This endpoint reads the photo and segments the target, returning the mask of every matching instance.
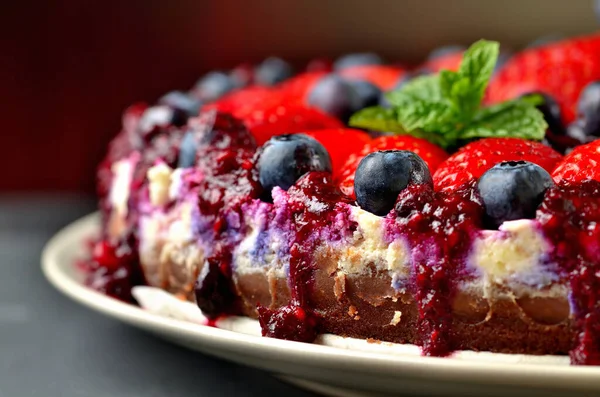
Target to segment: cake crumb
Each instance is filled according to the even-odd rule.
[[[394,296],[395,297],[390,298],[392,299],[392,302],[396,303],[398,300],[398,298]]]
[[[392,319],[389,324],[395,326],[400,323],[401,319],[402,312],[400,311],[395,311]]]
[[[379,344],[383,343],[379,340],[371,338],[368,338],[366,339],[367,343],[374,344]]]
[[[356,317],[358,315],[358,311],[355,306],[351,305],[348,310],[348,312],[349,316],[354,317]]]

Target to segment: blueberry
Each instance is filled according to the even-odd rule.
[[[355,53],[345,55],[339,58],[335,61],[333,66],[336,71],[356,66],[380,65],[384,63],[383,59],[378,55],[374,53]]]
[[[496,165],[484,173],[480,178],[477,184],[477,188],[485,209],[485,225],[492,229],[497,229],[504,221],[535,218],[536,209],[542,201],[545,191],[554,185],[550,174],[541,167],[533,163],[524,161],[506,161]]]
[[[583,129],[586,135],[592,135],[596,137],[600,137],[600,81],[596,81],[587,85],[580,94],[577,107],[579,120],[581,120]]]
[[[344,121],[348,120],[350,116],[361,108],[362,103],[360,95],[350,82],[334,74],[331,74],[324,77],[317,82],[309,94],[308,99],[309,104],[318,108],[331,115],[339,118]]]
[[[198,99],[208,102],[209,101],[214,101],[235,88],[235,83],[230,76],[226,73],[218,71],[214,71],[208,73],[197,82],[193,90]]]
[[[382,92],[380,88],[373,84],[369,82],[361,80],[349,80],[350,84],[357,93],[360,98],[360,108],[362,108],[377,105],[379,102]]]
[[[202,103],[198,99],[194,98],[187,94],[180,91],[172,91],[160,98],[158,102],[159,104],[168,106],[174,110],[172,124],[179,126],[184,125],[189,117],[197,116],[200,110]]]
[[[255,81],[259,84],[271,86],[281,82],[287,79],[293,75],[293,70],[290,64],[280,58],[274,57],[269,57],[256,67],[255,72]]]
[[[354,189],[358,205],[365,210],[377,215],[383,216],[390,212],[393,208],[399,193],[410,184],[423,184],[432,185],[432,177],[426,164],[419,156],[412,152],[399,150],[388,150],[371,153],[363,158],[359,164],[355,173]]]
[[[427,60],[432,60],[446,56],[452,54],[465,51],[467,48],[461,45],[454,44],[452,45],[448,45],[436,48],[429,53]]]
[[[271,137],[259,151],[256,165],[258,172],[260,184],[269,195],[272,189],[277,186],[285,190],[289,189],[298,179],[308,172],[313,171],[322,171],[331,172],[332,168],[330,157],[326,149],[314,138],[301,134],[290,134]]]
[[[562,122],[562,117],[560,107],[559,105],[553,97],[543,92],[536,91],[526,93],[520,96],[522,97],[530,95],[540,95],[543,99],[543,103],[537,106],[537,109],[541,111],[548,126],[549,131],[556,136],[564,136],[566,132],[565,127]]]
[[[574,140],[577,145],[586,144],[598,139],[598,137],[588,133],[588,124],[584,120],[580,119],[568,125],[566,132],[566,136]]]
[[[198,147],[198,143],[194,132],[188,131],[184,136],[180,144],[180,147],[178,163],[178,168],[188,168],[194,166],[196,159],[196,152]]]

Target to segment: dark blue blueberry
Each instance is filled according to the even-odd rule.
[[[346,122],[353,113],[361,109],[362,103],[360,95],[354,88],[350,82],[334,74],[330,74],[319,80],[312,89],[308,97],[308,103],[313,106],[319,108],[325,112]]]
[[[535,218],[536,211],[543,199],[545,191],[554,185],[550,174],[541,167],[533,163],[524,161],[506,161],[496,165],[484,173],[480,178],[477,184],[477,188],[485,209],[485,215],[484,224],[491,229],[497,229],[503,222],[521,219],[531,219]]]
[[[235,83],[230,76],[226,73],[218,71],[214,71],[208,73],[197,82],[193,90],[197,98],[205,102],[214,101],[235,88]]]
[[[593,135],[588,133],[588,125],[583,119],[579,119],[568,125],[566,132],[566,136],[572,139],[576,142],[576,145],[586,144],[598,139],[598,136]]]
[[[522,97],[530,95],[540,95],[543,99],[543,103],[537,106],[537,109],[541,111],[544,116],[544,118],[548,125],[548,130],[555,136],[564,136],[566,132],[565,126],[563,125],[561,111],[559,105],[553,97],[543,92],[535,91],[537,92],[529,92],[520,96]]]
[[[388,150],[371,153],[363,158],[359,164],[355,174],[354,189],[358,205],[365,210],[377,215],[382,216],[390,212],[393,208],[399,194],[410,184],[423,184],[432,185],[432,177],[426,164],[419,156],[412,152],[399,150]]]
[[[383,59],[378,55],[374,53],[356,53],[352,54],[349,54],[342,56],[335,61],[333,66],[334,70],[338,71],[344,69],[356,66],[379,65],[384,63]]]
[[[168,106],[174,110],[172,124],[179,126],[184,125],[189,117],[197,116],[202,105],[201,101],[187,94],[180,91],[172,91],[160,98],[158,102],[159,104]]]
[[[269,57],[256,67],[255,72],[255,80],[258,84],[271,86],[281,82],[287,79],[293,75],[293,70],[290,64],[280,58],[274,57]]]
[[[354,89],[357,93],[360,98],[360,108],[362,108],[377,105],[379,102],[382,92],[380,88],[373,84],[367,81],[359,80],[349,80],[349,82]]]
[[[269,195],[268,200],[272,189],[277,186],[285,190],[289,189],[298,179],[308,172],[313,171],[322,171],[331,172],[332,168],[330,157],[326,149],[314,138],[301,134],[287,134],[273,137],[263,145],[259,151],[256,166],[259,177],[259,181],[265,192]]]
[[[596,81],[587,85],[581,92],[578,101],[577,109],[579,118],[582,122],[583,129],[586,135],[591,135],[596,137],[600,137],[600,81]]]
[[[454,44],[452,45],[448,45],[436,48],[429,53],[427,60],[432,60],[446,56],[452,54],[465,51],[467,47],[460,45]]]
[[[196,152],[198,147],[198,143],[196,135],[193,131],[188,131],[184,136],[180,144],[180,148],[178,162],[178,168],[186,168],[193,167],[196,162]]]

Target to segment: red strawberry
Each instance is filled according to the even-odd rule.
[[[404,69],[392,66],[376,65],[365,65],[363,66],[356,66],[343,69],[338,73],[342,76],[347,78],[365,80],[377,86],[382,90],[386,91],[394,88],[405,73]]]
[[[570,122],[575,118],[576,110],[576,103],[581,90],[589,82],[600,79],[600,64],[597,60],[597,55],[600,51],[600,34],[552,43],[542,47],[528,49],[516,55],[508,61],[492,80],[487,93],[487,102],[494,103],[514,98],[526,92],[541,91],[550,95],[560,104],[564,123]]]
[[[310,90],[318,80],[328,73],[327,72],[321,71],[316,71],[312,72],[308,72],[300,74],[285,81],[278,85],[277,89],[286,100],[296,101],[303,103]]]
[[[593,180],[600,181],[600,140],[596,140],[588,144],[577,147],[559,163],[552,174],[553,178],[556,183],[562,182],[573,183],[589,180]]]
[[[340,188],[343,193],[354,198],[354,180],[355,172],[359,164],[363,157],[370,153],[383,150],[408,150],[413,152],[420,156],[427,164],[432,174],[437,168],[448,156],[444,150],[426,140],[407,135],[400,135],[398,136],[383,136],[373,140],[363,147],[361,151],[351,155],[346,162],[338,178]]]
[[[250,131],[254,137],[258,145],[261,145],[274,135],[278,135],[324,129],[334,129],[343,128],[342,122],[335,118],[324,113],[317,109],[298,104],[279,102],[274,105],[270,104],[266,106],[255,106],[252,111],[244,115],[239,116]]]
[[[342,167],[350,156],[361,151],[361,149],[372,139],[364,131],[355,129],[341,128],[342,129],[308,131],[304,133],[314,138],[320,142],[327,150],[331,158],[334,178],[336,178],[341,171]]]
[[[276,91],[272,88],[261,86],[251,86],[228,94],[216,101],[208,104],[203,107],[203,110],[217,110],[221,112],[230,113],[237,117],[248,113],[256,106],[262,102],[273,100],[276,95]]]
[[[426,69],[428,69],[434,72],[438,72],[441,70],[447,70],[456,71],[458,70],[463,57],[463,51],[456,51],[445,55],[441,55],[432,59],[427,61],[423,66]]]
[[[477,179],[486,171],[502,161],[516,161],[521,160],[533,162],[551,173],[557,163],[561,160],[562,156],[551,148],[540,143],[516,138],[489,138],[473,142],[463,147],[440,165],[433,177],[436,190],[453,191],[472,179]]]

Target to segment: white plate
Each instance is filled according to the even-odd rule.
[[[395,395],[400,394],[438,395],[509,396],[600,395],[600,367],[573,367],[566,365],[566,357],[508,355],[502,354],[462,352],[450,358],[433,358],[416,355],[414,346],[368,343],[361,340],[331,336],[320,337],[319,344],[308,344],[258,337],[247,333],[211,327],[159,315],[105,296],[83,285],[81,275],[74,265],[75,259],[84,255],[83,241],[98,231],[98,215],[92,214],[75,222],[61,231],[47,244],[42,257],[42,268],[49,281],[58,289],[76,301],[102,313],[191,349],[276,373],[287,380],[325,394],[366,395]],[[231,329],[235,328],[235,321],[228,324]]]

